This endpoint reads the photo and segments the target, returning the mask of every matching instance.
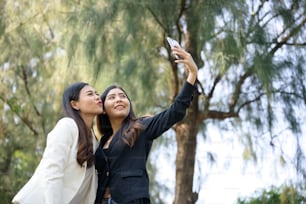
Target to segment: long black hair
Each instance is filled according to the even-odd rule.
[[[76,123],[78,127],[79,132],[78,143],[77,161],[81,167],[86,160],[87,162],[87,166],[89,167],[93,165],[94,161],[92,138],[93,137],[91,131],[86,125],[80,114],[79,110],[74,109],[71,104],[71,101],[78,101],[79,99],[80,93],[83,88],[88,85],[88,83],[82,82],[78,82],[73,84],[66,88],[63,94],[62,101],[64,116],[72,118]]]
[[[133,109],[131,101],[126,92],[123,88],[117,85],[112,85],[108,87],[107,87],[100,97],[103,103],[103,108],[105,111],[104,106],[105,100],[108,93],[113,89],[117,88],[123,91],[127,97],[130,103],[130,111],[127,117],[125,118],[121,127],[122,128],[126,127],[125,131],[124,129],[122,138],[125,143],[129,146],[132,147],[141,131],[142,131],[143,127],[142,125],[136,117],[134,112]],[[98,130],[102,136],[102,143],[105,143],[110,136],[112,136],[113,132],[113,131],[108,115],[104,113],[97,115],[97,128]]]

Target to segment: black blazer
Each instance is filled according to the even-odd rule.
[[[152,117],[147,117],[139,119],[145,128],[138,137],[133,147],[131,148],[122,141],[122,132],[126,127],[121,128],[116,134],[109,145],[107,157],[103,149],[103,136],[101,140],[99,147],[96,151],[95,155],[96,161],[95,166],[98,172],[98,188],[95,203],[101,204],[106,187],[108,186],[113,200],[119,204],[123,204],[139,198],[149,198],[149,179],[146,167],[146,161],[152,145],[153,140],[161,135],[175,124],[183,119],[192,99],[195,87],[186,81],[184,85],[173,104],[166,110]]]

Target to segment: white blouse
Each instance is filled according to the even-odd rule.
[[[94,173],[93,168],[96,168],[93,166],[90,167],[86,169],[85,177],[78,191],[74,197],[69,204],[76,204],[85,203],[89,200],[90,200],[89,196],[91,196],[89,193],[90,187],[92,184]],[[98,145],[98,143],[93,134],[93,144],[95,150]]]

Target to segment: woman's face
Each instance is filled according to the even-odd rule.
[[[106,113],[110,119],[125,119],[128,115],[130,111],[130,102],[126,94],[119,88],[115,88],[111,90],[110,90],[105,99],[104,104],[104,109]]]
[[[102,102],[98,94],[97,93],[91,86],[87,85],[81,89],[78,101],[72,101],[72,104],[73,108],[79,110],[80,112],[84,117],[86,115],[91,116],[89,115],[95,116],[103,112],[103,109]]]

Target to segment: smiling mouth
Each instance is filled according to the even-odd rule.
[[[122,105],[117,105],[119,106],[115,106],[115,109],[122,109],[126,107]]]

